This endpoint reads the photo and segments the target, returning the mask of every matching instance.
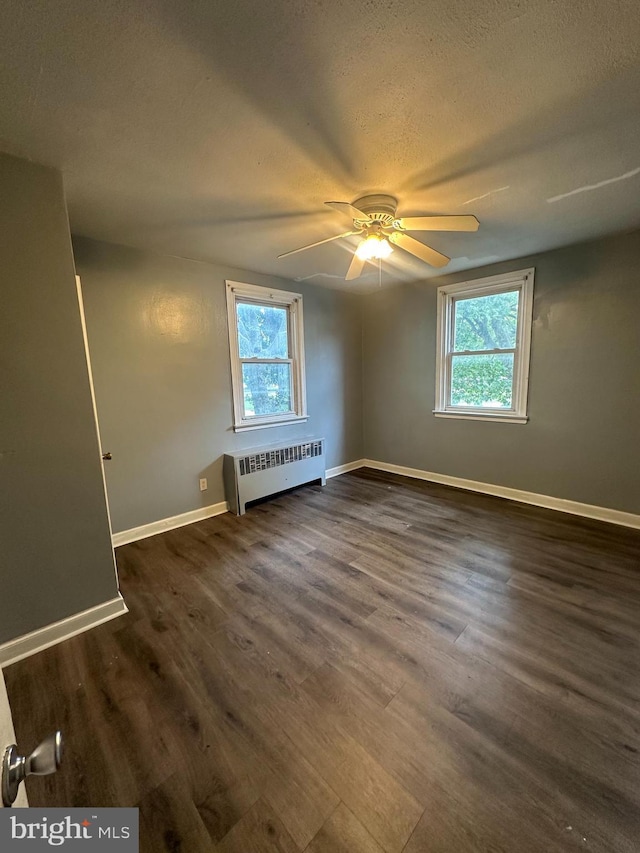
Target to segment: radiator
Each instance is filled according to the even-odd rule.
[[[307,439],[301,442],[273,445],[225,454],[223,461],[223,473],[226,497],[231,511],[239,515],[245,514],[246,503],[313,481],[319,480],[323,486],[326,482],[325,459],[325,439]]]

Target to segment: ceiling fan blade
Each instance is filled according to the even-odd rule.
[[[336,201],[327,201],[325,204],[355,220],[365,220],[370,221],[370,216],[349,203]]]
[[[388,239],[396,245],[434,267],[443,267],[451,260],[448,257],[427,246],[421,242],[402,232],[397,231],[389,235]]]
[[[406,230],[451,231],[463,231],[468,232],[477,231],[480,223],[474,215],[446,215],[444,216],[427,216],[405,217],[398,220],[400,227]]]
[[[315,242],[284,253],[277,256],[280,259],[317,246],[342,238],[362,233],[359,231],[350,231]]]
[[[350,265],[344,280],[352,280],[358,278],[361,274],[365,263],[364,259],[359,258],[357,254],[354,254]]]

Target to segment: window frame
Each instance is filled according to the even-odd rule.
[[[526,424],[528,420],[528,390],[533,309],[534,267],[503,274],[441,286],[437,292],[437,334],[435,407],[432,413],[437,417]],[[492,295],[515,290],[520,290],[515,348],[475,351],[462,351],[457,354],[488,354],[506,352],[514,352],[514,369],[512,407],[508,409],[502,408],[455,406],[451,404],[451,369],[454,337],[455,305],[459,299]]]
[[[233,404],[233,431],[244,431],[307,421],[304,353],[303,298],[301,294],[226,279],[226,294]],[[237,306],[240,303],[287,309],[287,325],[288,359],[263,358],[241,359],[239,351]],[[288,412],[257,416],[246,416],[244,409],[244,390],[242,368],[243,363],[267,363],[282,364],[287,363],[291,365],[291,391],[292,409]]]

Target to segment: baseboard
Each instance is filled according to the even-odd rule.
[[[113,546],[117,547],[196,522],[228,512],[228,503],[223,501],[206,507],[163,519],[113,534],[112,539]]]
[[[326,470],[327,479],[361,468],[366,467],[463,489],[504,498],[523,503],[551,509],[633,528],[640,529],[640,515],[612,509],[506,487],[368,459],[360,459]],[[225,501],[216,504],[113,534],[113,546],[116,547],[215,516],[228,511],[228,505]]]
[[[112,534],[112,543],[114,548],[203,520],[222,514],[230,510],[227,502],[219,502],[219,503],[171,517],[166,518]],[[364,460],[358,460],[326,470],[326,478],[328,479],[358,468],[363,467]]]
[[[122,596],[117,597],[91,608],[56,622],[0,645],[0,668],[5,667],[115,618],[129,611]]]
[[[326,470],[326,477],[327,479],[335,477],[353,470],[355,470],[364,466],[365,460],[362,459],[331,468]]]
[[[366,467],[463,489],[504,498],[518,502],[528,504],[633,528],[640,529],[640,515],[612,509],[525,491],[497,485],[445,475],[368,459],[364,459],[361,467]]]
[[[206,507],[163,519],[133,528],[112,534],[112,543],[114,548],[158,534],[225,513],[229,510],[228,502],[222,502]],[[358,460],[326,470],[326,478],[328,479],[358,468],[363,467],[364,460]]]

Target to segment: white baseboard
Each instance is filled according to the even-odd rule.
[[[129,611],[122,596],[117,597],[89,609],[73,615],[0,645],[0,668],[5,667],[115,618]]]
[[[640,529],[640,515],[608,508],[578,502],[487,483],[386,463],[368,459],[364,459],[361,466],[423,480],[504,498],[515,501],[633,528]]]
[[[360,459],[326,470],[327,479],[364,467],[379,470],[508,499],[518,502],[542,507],[634,528],[640,529],[640,515],[529,492],[512,488],[446,475],[369,459]],[[113,534],[113,546],[116,547],[215,516],[228,511],[228,505],[225,501],[216,504]]]
[[[326,477],[327,479],[335,477],[353,470],[355,470],[364,466],[365,460],[362,459],[331,468],[326,470]]]
[[[112,539],[113,547],[117,547],[170,530],[225,513],[229,508],[227,502],[219,502],[219,503],[163,519],[113,534]]]

